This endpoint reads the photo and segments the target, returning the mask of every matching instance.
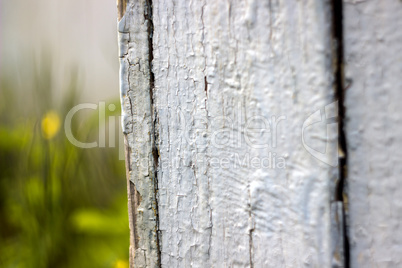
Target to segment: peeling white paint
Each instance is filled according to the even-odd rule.
[[[331,201],[338,170],[319,162],[305,150],[301,142],[302,124],[310,114],[334,101],[331,37],[331,13],[329,1],[264,1],[243,2],[239,1],[154,1],[154,10],[153,69],[155,76],[155,106],[157,110],[160,160],[163,165],[158,168],[159,188],[159,210],[161,237],[161,265],[167,267],[331,267]],[[245,132],[246,122],[255,115],[271,120],[272,116],[287,118],[277,124],[276,147],[272,146],[269,133],[262,137],[271,145],[267,148],[254,148],[246,144],[246,134],[250,134],[250,139],[260,139],[262,135]],[[234,165],[237,155],[241,162],[248,154],[250,159],[267,158],[270,152],[286,159],[286,169],[258,169],[248,166]],[[215,132],[223,129],[224,122],[218,120],[219,116],[229,119],[225,124],[234,124],[228,143],[223,146],[213,145]],[[214,168],[213,160],[229,160],[229,167]],[[325,132],[320,132],[312,139],[318,143],[327,139]],[[328,143],[337,144],[337,131],[329,134]]]
[[[128,178],[135,186],[134,193],[133,214],[132,236],[131,241],[135,241],[134,249],[134,253],[130,252],[131,263],[138,267],[159,267],[159,249],[157,233],[158,223],[156,193],[157,189],[156,185],[155,166],[153,154],[154,142],[154,134],[152,113],[150,71],[149,31],[150,24],[146,1],[128,1],[125,14],[118,23],[119,52],[120,62],[120,88],[122,108],[122,123],[123,131],[126,136],[128,155]]]
[[[339,228],[339,207],[334,198],[339,169],[319,161],[304,148],[302,141],[303,123],[311,114],[335,101],[334,76],[330,2],[318,0],[301,1],[289,0],[282,3],[274,1],[208,1],[162,0],[153,2],[153,21],[154,29],[152,37],[154,88],[150,88],[149,39],[144,12],[144,1],[131,0],[119,25],[122,106],[124,115],[123,130],[127,135],[130,154],[130,179],[135,185],[143,201],[136,211],[136,231],[140,240],[134,263],[135,267],[153,267],[157,266],[156,228],[159,228],[160,263],[162,267],[330,267],[335,262],[333,245],[339,245],[331,228]],[[324,122],[322,128],[305,137],[308,143],[321,146],[330,143],[329,163],[336,163],[338,130],[328,131]],[[158,148],[157,195],[155,200],[154,160],[151,153],[154,148]],[[154,213],[156,200],[158,213]]]

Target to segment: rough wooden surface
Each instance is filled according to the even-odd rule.
[[[161,264],[165,267],[329,267],[332,261],[331,250],[330,214],[334,183],[337,177],[337,168],[324,164],[310,155],[301,144],[302,124],[311,114],[334,100],[331,31],[331,13],[328,1],[287,1],[281,4],[275,1],[205,1],[153,1],[154,34],[153,38],[155,87],[154,94],[157,113],[157,128],[160,157],[158,173],[159,183],[159,209],[161,240]],[[285,165],[268,168],[254,168],[251,162],[267,158],[275,153],[277,162],[284,158]],[[253,116],[260,116],[278,127],[275,131],[251,131],[247,128],[264,128],[262,120],[257,118],[253,123]],[[324,144],[327,138],[323,127],[312,136],[309,144]],[[328,134],[328,143],[337,144],[336,130]]]
[[[157,188],[157,181],[155,169],[157,159],[154,155],[155,147],[152,96],[152,77],[150,66],[152,54],[150,50],[150,33],[152,29],[150,4],[144,0],[128,1],[125,12],[118,24],[119,51],[120,63],[120,85],[122,109],[122,125],[125,136],[128,183],[130,228],[131,229],[130,262],[131,267],[158,267],[160,263],[159,245],[157,232],[158,226],[158,212],[156,196]]]
[[[346,130],[348,150],[348,177],[348,207],[349,237],[351,258],[351,267],[402,267],[402,233],[400,229],[402,210],[402,164],[402,155],[401,151],[402,143],[402,82],[401,78],[402,70],[402,2],[397,0],[387,1],[344,1],[344,40],[345,62],[345,84],[351,84],[345,93],[346,101]]]
[[[203,1],[169,0],[153,1],[151,17],[144,1],[130,0],[127,4],[126,12],[119,23],[119,34],[121,65],[121,87],[124,119],[123,123],[128,142],[129,160],[129,177],[136,187],[133,208],[135,267],[154,267],[160,265],[164,267],[324,267],[340,267],[343,260],[340,237],[342,233],[342,203],[336,199],[336,186],[338,178],[337,125],[325,121],[337,115],[335,96],[335,66],[332,33],[332,17],[330,1],[315,0],[303,1]],[[154,30],[149,30],[151,19]]]

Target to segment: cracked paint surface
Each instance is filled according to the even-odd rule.
[[[150,61],[151,52],[149,51],[151,22],[150,5],[147,1],[128,1],[125,14],[118,23],[119,53],[120,61],[120,86],[122,109],[122,126],[126,139],[127,163],[128,167],[127,174],[129,181],[128,189],[129,193],[129,206],[131,237],[130,254],[130,265],[137,267],[160,267],[158,232],[158,212],[156,196],[157,189],[156,166],[156,161],[153,154],[155,145],[152,98],[152,88]]]
[[[339,227],[334,221],[341,221],[338,216],[340,205],[334,200],[338,170],[315,159],[304,149],[301,140],[303,122],[316,111],[335,100],[330,1],[317,0],[301,1],[291,0],[281,3],[274,1],[206,1],[162,0],[152,2],[152,39],[149,30],[149,17],[145,16],[147,2],[129,0],[125,14],[119,24],[123,126],[129,149],[129,177],[141,198],[134,203],[135,252],[134,267],[293,267],[331,267],[333,260],[334,235],[331,229]],[[273,155],[284,159],[284,165],[271,168],[255,168],[246,162],[238,163],[236,158],[262,159]],[[255,117],[266,118],[271,124],[276,121],[277,128],[269,134],[245,130]],[[317,143],[328,142],[337,145],[337,132],[319,131],[310,138]],[[269,147],[252,146],[247,141],[265,142]],[[257,129],[262,127],[263,122],[257,121],[251,125]]]
[[[157,132],[159,136],[160,161],[162,165],[158,170],[159,186],[159,206],[161,241],[161,263],[163,267],[330,267],[333,261],[331,251],[331,206],[338,170],[322,163],[311,157],[301,145],[301,125],[312,112],[334,100],[334,85],[331,40],[331,11],[329,1],[288,1],[282,4],[275,1],[154,1],[153,71],[155,76],[154,96],[158,117]],[[278,125],[275,147],[255,148],[246,144],[245,137],[256,140],[261,139],[260,133],[245,133],[246,122],[254,116],[273,117],[286,116]],[[286,157],[286,169],[256,169],[246,165],[233,167],[233,155],[263,158],[270,152]],[[229,159],[230,168],[214,165],[213,159]],[[215,135],[220,129],[231,126],[230,134],[222,132],[220,136]],[[329,134],[329,142],[337,143],[337,132]],[[325,133],[319,132],[314,140],[326,140]]]

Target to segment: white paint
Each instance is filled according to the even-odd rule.
[[[342,262],[342,252],[336,250],[343,220],[339,218],[340,205],[334,198],[338,169],[320,161],[307,152],[302,142],[302,132],[305,131],[303,141],[310,146],[329,148],[328,163],[336,163],[338,134],[335,127],[326,133],[326,122],[303,129],[304,121],[318,110],[334,102],[333,54],[331,36],[331,13],[329,1],[314,0],[306,1],[210,1],[162,0],[153,2],[153,71],[155,79],[153,107],[150,102],[148,51],[148,39],[144,17],[144,1],[131,1],[119,26],[121,69],[121,87],[125,130],[131,150],[130,176],[142,198],[135,223],[140,242],[134,261],[135,267],[153,267],[157,266],[155,247],[156,236],[155,231],[153,160],[151,156],[154,136],[159,153],[159,164],[157,168],[158,188],[157,198],[158,202],[161,260],[161,267],[329,267],[338,261]],[[138,167],[136,162],[145,159],[145,168]],[[152,237],[145,236],[149,230]]]
[[[313,158],[301,144],[302,123],[311,114],[334,100],[331,40],[331,17],[329,1],[246,1],[179,1],[154,1],[154,58],[155,88],[154,92],[157,115],[160,157],[158,172],[159,184],[159,210],[161,237],[162,267],[330,267],[332,262],[331,249],[331,201],[338,170]],[[277,124],[276,147],[253,148],[245,144],[244,134],[250,134],[250,139],[260,139],[259,134],[245,133],[246,121],[254,116],[261,116],[271,121],[272,116],[287,118]],[[260,159],[269,156],[269,151],[286,160],[286,169],[257,169],[250,166],[234,167],[236,154],[241,160],[248,155]],[[234,125],[230,143],[223,146],[213,145],[214,134],[224,126],[217,118],[222,116],[230,118]],[[325,128],[310,139],[310,144],[325,144]],[[229,161],[229,167],[214,168],[212,161]],[[329,132],[329,143],[336,144],[338,134]],[[272,142],[268,132],[262,139]],[[187,135],[195,137],[189,141],[185,139]],[[240,146],[237,137],[242,137]]]
[[[136,267],[157,267],[159,262],[157,235],[157,206],[155,196],[155,180],[154,161],[152,153],[154,142],[154,134],[152,115],[152,108],[150,92],[150,79],[148,22],[145,17],[145,1],[128,1],[126,12],[118,24],[120,67],[120,88],[122,108],[123,131],[127,138],[128,162],[129,168],[128,175],[129,179],[135,186],[134,193],[128,192],[133,195],[135,200],[129,200],[137,204],[130,207],[135,211],[130,216],[135,218],[129,220],[134,222],[130,227],[134,229],[131,234],[131,241],[139,241],[130,246],[134,252],[130,251],[130,263],[134,263]]]
[[[402,143],[402,83],[400,78],[402,71],[402,2],[397,0],[387,1],[344,1],[344,30],[345,72],[346,86],[350,83],[350,87],[346,91],[346,128],[348,151],[348,208],[349,238],[351,254],[351,267],[402,267],[402,233],[400,229],[402,210],[402,167],[401,163],[402,159],[401,147]]]

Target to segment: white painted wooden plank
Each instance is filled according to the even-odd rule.
[[[402,83],[400,77],[402,73],[402,2],[397,0],[386,1],[344,1],[344,32],[345,74],[346,84],[350,83],[350,87],[346,90],[346,130],[348,150],[348,206],[349,238],[351,257],[351,267],[402,267],[402,234],[400,227],[402,216],[402,164],[402,150]]]
[[[128,185],[129,199],[129,210],[131,235],[130,256],[130,265],[137,267],[156,267],[160,266],[158,235],[157,237],[158,221],[156,193],[157,189],[155,173],[154,144],[154,129],[152,113],[152,100],[150,63],[151,59],[150,43],[151,21],[150,4],[144,0],[134,1],[119,1],[120,20],[118,24],[119,51],[120,63],[120,85],[122,109],[122,125],[126,140],[126,153],[128,169],[127,174],[129,181]],[[123,4],[127,4],[125,12]]]
[[[334,101],[333,55],[331,45],[331,14],[329,1],[247,1],[167,1],[154,1],[153,71],[155,75],[155,106],[157,110],[160,162],[158,171],[159,185],[159,208],[161,239],[161,262],[163,267],[330,267],[332,262],[331,249],[331,203],[338,170],[312,157],[302,145],[302,129],[304,121],[313,113]],[[324,121],[317,129],[305,129],[311,146],[324,146],[327,141],[333,151],[327,152],[329,162],[337,164],[337,128],[332,128],[326,137]],[[250,132],[251,127],[263,128],[262,118],[276,126],[276,133],[268,128],[265,132]],[[273,168],[260,168],[253,166],[264,160],[276,161]]]
[[[332,19],[330,2],[318,0],[300,1],[208,1],[162,0],[153,2],[152,19],[145,0],[129,0],[125,14],[120,1],[119,37],[121,64],[121,86],[124,130],[126,134],[129,166],[130,192],[132,211],[133,267],[218,267],[329,267],[342,258],[333,247],[340,244],[337,237],[340,207],[335,197],[336,183],[338,177],[337,156],[337,124],[330,124],[325,120],[336,116],[334,65],[331,28]]]

